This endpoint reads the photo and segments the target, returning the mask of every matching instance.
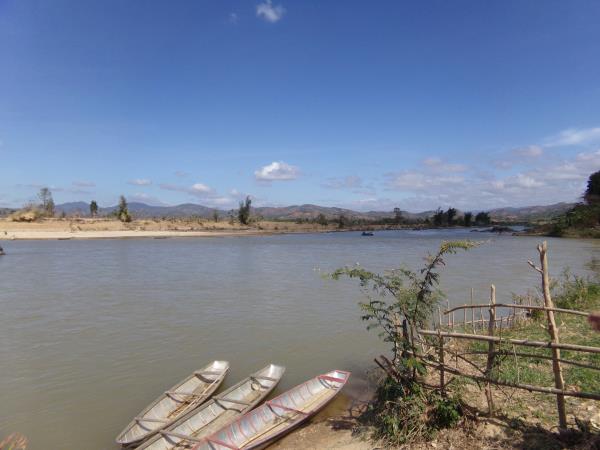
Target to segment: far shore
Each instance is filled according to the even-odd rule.
[[[261,236],[279,234],[313,233],[359,231],[378,231],[394,229],[421,229],[434,228],[423,225],[407,224],[398,226],[366,224],[349,226],[340,229],[335,222],[325,225],[309,222],[273,221],[261,221],[253,222],[249,225],[242,225],[236,222],[232,223],[224,220],[216,222],[212,220],[200,218],[154,219],[140,219],[125,223],[112,218],[48,218],[30,222],[16,222],[6,218],[0,218],[0,240],[74,240],[97,239],[150,239],[224,237]],[[484,231],[496,231],[502,227],[493,227]],[[520,232],[515,234],[523,235],[527,233]],[[478,231],[474,226],[471,230]]]
[[[254,236],[299,233],[315,233],[360,230],[365,229],[360,227],[348,228],[341,230],[334,224],[325,226],[312,223],[304,223],[265,221],[255,222],[248,226],[241,225],[237,223],[232,224],[225,221],[215,222],[211,220],[183,219],[145,219],[135,220],[129,223],[123,223],[117,220],[101,218],[80,218],[68,219],[45,219],[33,222],[15,222],[8,219],[0,219],[0,240],[72,240],[99,239],[126,239],[149,238],[159,239],[174,238],[202,238],[211,237]]]

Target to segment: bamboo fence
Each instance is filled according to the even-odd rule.
[[[443,394],[447,384],[446,373],[473,379],[484,384],[489,413],[494,414],[494,402],[491,387],[496,385],[555,395],[560,429],[566,429],[567,423],[565,400],[567,396],[596,400],[600,400],[600,392],[585,392],[566,389],[562,372],[562,364],[568,364],[595,370],[600,370],[598,366],[561,358],[561,350],[598,354],[600,347],[561,343],[554,315],[555,312],[588,317],[588,313],[555,307],[551,298],[547,252],[547,244],[544,242],[537,247],[540,260],[540,267],[528,260],[529,265],[541,275],[544,305],[532,305],[530,297],[527,305],[504,303],[497,303],[495,286],[491,285],[489,304],[474,304],[474,293],[471,288],[471,303],[451,308],[447,302],[445,312],[438,308],[437,320],[432,329],[417,329],[421,341],[426,341],[433,351],[420,356],[421,363],[439,370],[440,378],[440,388]],[[500,380],[494,372],[499,356],[513,356],[518,368],[518,357],[551,360],[554,383],[554,387],[529,385],[519,382],[517,376],[517,383]],[[534,309],[545,313],[548,335],[548,341],[535,341],[527,339],[509,339],[502,337],[502,330],[531,319],[531,313]],[[460,354],[446,343],[452,339],[488,342],[487,351],[470,351]],[[552,356],[517,352],[516,347],[548,348]],[[468,373],[457,366],[459,358],[469,364],[477,373]],[[467,356],[476,354],[487,356],[484,362],[469,360]],[[509,309],[509,315],[497,317],[498,308]],[[503,343],[512,346],[513,352],[499,349]],[[455,322],[454,315],[462,310],[462,322]],[[450,366],[453,357],[456,362],[455,367]],[[484,309],[487,309],[487,317],[484,317]],[[431,354],[437,355],[437,361]]]

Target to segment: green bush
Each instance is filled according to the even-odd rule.
[[[438,430],[455,426],[463,415],[460,399],[453,397],[444,398],[436,390],[430,391],[426,390],[418,382],[400,383],[389,377],[378,386],[375,401],[370,404],[367,411],[361,418],[362,422],[373,427],[373,438],[382,440],[391,445],[403,445],[433,438]]]
[[[552,292],[554,303],[556,307],[561,308],[577,310],[589,310],[596,301],[600,293],[600,285],[587,278],[572,274],[567,267],[563,272],[561,278],[557,281],[553,287]]]

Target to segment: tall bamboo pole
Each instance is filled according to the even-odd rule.
[[[553,308],[553,303],[550,292],[549,271],[547,253],[547,242],[545,241],[540,245],[538,245],[538,250],[540,257],[541,269],[542,283],[545,307],[549,308]],[[560,363],[560,349],[556,348],[552,348],[553,368],[556,390],[564,391],[564,380]],[[559,331],[556,325],[553,311],[547,309],[548,332],[553,342],[559,345]],[[559,418],[559,426],[565,430],[567,426],[567,421],[564,395],[557,393],[557,406]]]
[[[444,398],[446,396],[445,389],[445,376],[444,369],[445,365],[444,356],[444,339],[441,334],[441,332],[438,328],[439,346],[439,350],[440,372],[440,386],[441,394]]]
[[[495,318],[495,308],[491,306],[495,304],[496,300],[495,287],[492,283],[490,290],[490,304],[489,313],[488,336],[494,336]],[[493,369],[495,353],[495,342],[490,341],[488,345],[488,354],[485,375],[487,378],[491,378],[491,374]],[[488,404],[489,414],[492,415],[494,411],[493,397],[489,381],[486,386],[486,396]]]
[[[471,312],[471,318],[473,333],[475,333],[475,311],[472,307]],[[471,299],[470,297],[471,302],[471,306],[473,305],[474,301],[474,290],[475,289],[471,288]]]

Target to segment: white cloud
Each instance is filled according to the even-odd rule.
[[[212,189],[206,185],[202,183],[196,183],[191,186],[191,191],[196,192],[204,194],[211,193]]]
[[[152,184],[152,181],[148,179],[135,179],[128,181],[128,185],[129,184],[137,186],[148,186]]]
[[[195,183],[190,186],[186,186],[169,184],[160,184],[158,188],[165,190],[185,193],[196,199],[205,206],[219,208],[235,208],[237,205],[240,199],[245,198],[246,194],[243,194],[234,189],[228,194],[222,195],[212,188],[203,183]]]
[[[398,198],[399,207],[413,211],[432,209],[438,206],[445,208],[452,206],[464,210],[489,209],[501,206],[522,206],[541,205],[562,202],[574,202],[580,199],[589,175],[600,167],[600,150],[581,152],[573,156],[560,158],[556,153],[541,157],[536,147],[526,147],[510,151],[519,162],[521,170],[515,173],[491,172],[488,166],[473,167],[459,174],[431,171],[430,166],[439,167],[443,162],[435,159],[423,163],[423,168],[385,174],[384,186],[386,191],[396,193],[392,198]],[[377,196],[364,196],[363,203],[377,203]],[[489,164],[497,163],[490,160]]]
[[[179,171],[174,172],[175,176],[176,176],[180,178],[184,178],[189,176],[191,174],[185,171],[177,170]]]
[[[273,5],[271,0],[266,0],[256,6],[256,16],[268,22],[273,23],[278,22],[282,18],[286,11],[281,5]]]
[[[190,186],[185,186],[169,184],[160,184],[158,188],[165,190],[181,192],[187,193],[196,197],[203,198],[215,197],[215,191],[208,186],[202,183],[196,183]]]
[[[595,127],[591,128],[571,128],[564,130],[557,135],[547,140],[545,145],[549,147],[562,146],[571,146],[591,143],[600,141],[600,127]]]
[[[397,190],[416,191],[427,190],[433,187],[438,187],[450,184],[460,184],[464,183],[465,179],[463,176],[452,175],[448,176],[442,176],[414,171],[405,171],[397,173],[390,173],[386,174],[387,179],[385,184],[388,190]]]
[[[264,182],[291,180],[297,179],[299,175],[299,168],[288,164],[282,161],[277,162],[273,162],[254,172],[256,180]]]
[[[514,181],[518,186],[526,188],[532,188],[544,186],[543,182],[537,180],[531,176],[526,175],[522,174],[518,174],[514,179]]]

